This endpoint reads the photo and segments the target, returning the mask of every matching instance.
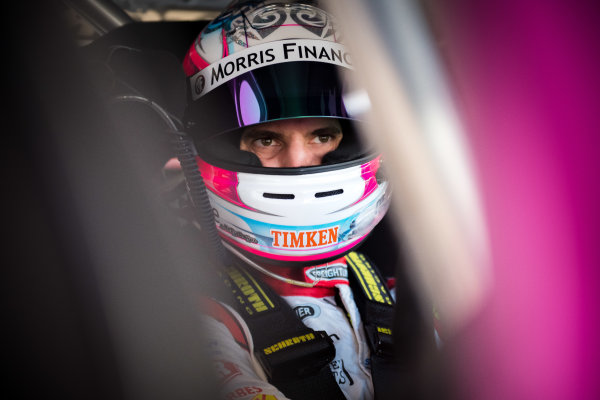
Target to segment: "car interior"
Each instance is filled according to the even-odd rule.
[[[185,51],[203,27],[226,3],[215,1],[125,1],[66,1],[45,2],[30,10],[24,2],[10,7],[16,21],[29,21],[25,24],[8,24],[6,37],[19,37],[6,48],[12,61],[4,75],[9,126],[26,133],[8,138],[6,161],[8,166],[5,184],[19,196],[18,205],[9,198],[5,209],[27,209],[25,215],[6,218],[11,237],[6,243],[18,257],[9,264],[21,266],[8,272],[14,284],[5,292],[8,302],[24,305],[17,310],[10,308],[6,319],[12,393],[20,393],[19,398],[47,396],[66,398],[111,399],[215,398],[212,372],[208,368],[201,338],[203,332],[187,294],[195,287],[202,287],[201,261],[203,257],[191,241],[180,238],[176,212],[185,213],[185,189],[181,175],[163,168],[172,156],[172,132],[183,111],[186,83],[180,67]],[[389,246],[389,239],[383,236],[371,242]],[[189,19],[168,19],[174,15],[178,18],[190,11]],[[178,205],[165,212],[165,203]]]

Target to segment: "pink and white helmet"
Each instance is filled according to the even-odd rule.
[[[380,172],[381,157],[365,148],[353,129],[354,121],[344,105],[345,85],[340,70],[352,71],[352,60],[341,40],[332,16],[318,6],[317,1],[235,1],[217,18],[206,26],[190,48],[184,61],[184,68],[189,79],[189,103],[185,118],[187,132],[192,136],[198,155],[198,166],[207,189],[217,228],[223,240],[258,261],[311,264],[339,257],[359,244],[385,215],[390,203],[390,187]],[[296,168],[264,168],[255,155],[239,149],[241,132],[244,127],[276,120],[308,117],[326,117],[339,119],[344,136],[338,148],[324,157],[322,165]]]

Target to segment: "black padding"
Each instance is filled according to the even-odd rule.
[[[128,155],[144,169],[148,175],[160,179],[159,175],[166,162],[174,156],[170,134],[166,133],[170,128],[156,111],[144,103],[132,102],[112,103],[109,107],[111,119],[117,131],[130,150]]]
[[[135,48],[119,45],[114,45],[106,50],[102,57],[89,57],[88,59],[94,73],[93,82],[101,94],[110,99],[125,95],[139,96],[154,102],[177,119],[181,119],[185,108],[186,97],[186,86],[185,75],[178,59],[171,53],[161,50]]]
[[[123,85],[128,86],[131,91],[140,93],[156,102],[179,118],[182,117],[186,103],[186,78],[181,65],[188,49],[208,21],[169,21],[167,22],[137,22],[125,25],[110,32],[81,49],[84,56],[92,65],[95,72],[96,83],[103,91],[109,91],[113,94],[117,91],[127,92]]]
[[[246,166],[255,166],[259,167],[262,165],[258,157],[253,153],[246,151],[240,149],[240,134],[232,133],[221,135],[220,140],[208,140],[200,143],[196,143],[197,150],[202,158],[211,163],[219,163],[224,161],[228,164]]]
[[[181,120],[184,111],[186,100],[186,78],[179,60],[173,54],[160,50],[135,49],[117,46],[112,48],[109,57],[106,62],[108,67],[114,74],[114,79],[118,80],[121,85],[120,89],[124,94],[137,93],[155,102]]]
[[[322,160],[322,165],[327,165],[340,163],[357,159],[364,156],[368,153],[363,144],[351,121],[339,119],[343,133],[343,137],[337,149],[325,155]]]
[[[132,158],[137,158],[150,175],[158,174],[167,160],[175,156],[171,142],[174,137],[172,131],[182,128],[180,122],[186,106],[186,78],[179,55],[175,55],[179,46],[188,47],[194,35],[185,32],[182,26],[175,24],[149,24],[133,23],[112,31],[81,50],[90,66],[92,84],[109,106],[110,116],[115,127],[130,148]],[[194,23],[194,30],[196,35],[201,27]],[[188,29],[193,25],[185,25]]]
[[[182,62],[187,51],[208,21],[161,21],[159,22],[136,22],[125,25],[107,33],[93,42],[86,46],[85,51],[91,55],[97,57],[106,54],[107,49],[115,45],[165,51],[175,55]]]

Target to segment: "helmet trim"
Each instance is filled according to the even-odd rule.
[[[326,40],[310,39],[285,39],[253,46],[227,56],[207,66],[202,67],[200,71],[190,77],[192,100],[197,100],[218,87],[243,74],[259,68],[276,64],[292,62],[319,62],[332,64],[350,69],[353,69],[351,58],[349,53],[344,45]],[[201,68],[202,62],[196,67]],[[194,62],[195,58],[190,59]]]
[[[380,156],[376,153],[371,153],[356,159],[338,163],[322,165],[291,168],[283,168],[267,167],[252,165],[239,164],[219,159],[212,158],[204,155],[198,156],[196,159],[211,165],[228,171],[269,175],[282,175],[289,176],[321,173],[368,163]]]

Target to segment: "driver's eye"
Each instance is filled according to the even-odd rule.
[[[261,145],[266,147],[270,146],[273,142],[272,138],[260,138],[259,141]]]
[[[319,143],[326,143],[330,141],[332,139],[331,136],[327,135],[322,135],[318,136]]]

